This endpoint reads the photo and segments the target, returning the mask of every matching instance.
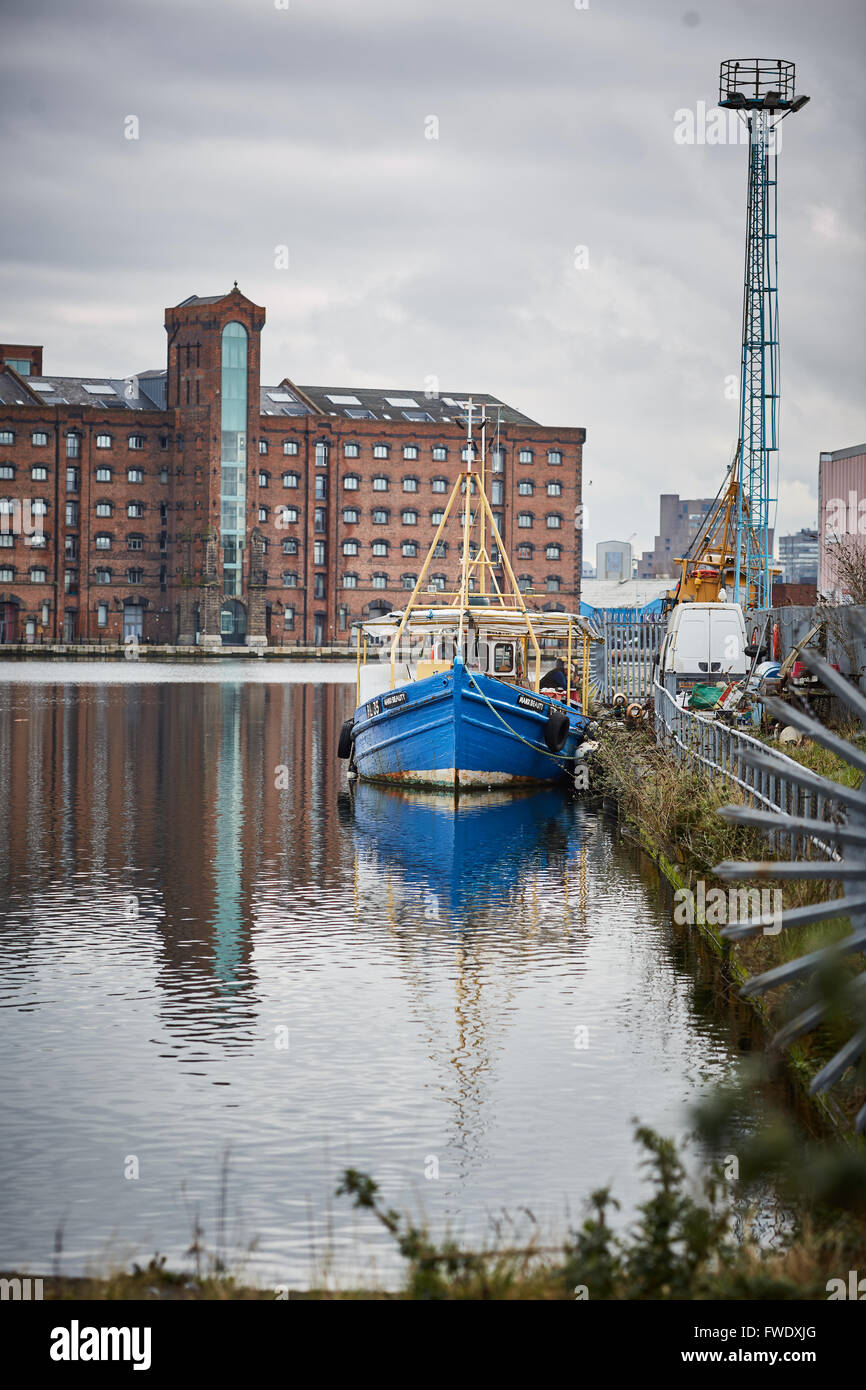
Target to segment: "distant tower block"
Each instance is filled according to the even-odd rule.
[[[749,130],[749,170],[740,395],[740,452],[734,601],[768,607],[772,597],[770,514],[775,498],[774,456],[778,449],[779,361],[777,215],[777,142],[775,131],[780,121],[806,104],[808,96],[795,96],[795,66],[788,60],[727,60],[720,67],[719,106],[737,111]]]

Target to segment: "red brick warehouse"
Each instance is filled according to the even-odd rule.
[[[0,344],[0,641],[139,640],[183,644],[342,644],[356,619],[400,606],[417,578],[464,454],[466,399],[488,406],[488,492],[520,586],[544,609],[577,611],[582,557],[579,515],[584,428],[546,428],[488,394],[298,386],[287,377],[274,387],[260,384],[260,341],[266,313],[235,288],[224,296],[190,298],[166,311],[167,368],[118,378],[44,376],[41,347]],[[460,559],[451,531],[428,576],[431,588],[451,588]]]

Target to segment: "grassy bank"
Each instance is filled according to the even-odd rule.
[[[345,1172],[337,1194],[352,1200],[366,1221],[384,1228],[404,1259],[405,1278],[398,1290],[254,1288],[224,1271],[171,1272],[160,1259],[100,1278],[44,1278],[42,1294],[47,1301],[345,1300],[545,1300],[827,1300],[829,1281],[845,1277],[848,1270],[866,1267],[866,1236],[862,1221],[833,1214],[832,1203],[848,1196],[852,1214],[862,1217],[866,1193],[866,1161],[827,1164],[826,1157],[803,1147],[782,1120],[742,1144],[736,1179],[719,1164],[697,1184],[688,1178],[683,1152],[671,1141],[636,1123],[636,1155],[651,1189],[628,1231],[614,1230],[610,1220],[618,1204],[609,1188],[589,1193],[583,1218],[559,1247],[544,1247],[534,1240],[506,1245],[500,1238],[484,1249],[469,1250],[448,1238],[436,1244],[426,1229],[384,1205],[374,1179],[353,1169]],[[772,1249],[766,1245],[766,1216],[750,1198],[750,1180],[764,1177],[773,1169],[788,1207],[789,1226]],[[706,1108],[698,1123],[706,1136],[720,1137],[732,1113],[722,1098]]]
[[[615,799],[622,817],[674,886],[695,889],[700,879],[708,890],[719,886],[727,892],[731,885],[714,877],[712,869],[723,860],[772,860],[765,837],[750,828],[730,825],[717,814],[721,806],[746,802],[737,785],[687,766],[669,757],[646,731],[614,727],[606,731],[598,751],[594,787]],[[725,970],[738,987],[749,977],[805,954],[847,934],[849,922],[843,917],[732,943],[721,938],[720,927],[705,921],[697,924],[722,959]],[[804,1091],[819,1069],[850,1036],[850,1024],[838,1010],[831,1010],[827,1023],[801,1039],[789,1052],[792,1073]],[[814,880],[803,883],[768,879],[759,886],[780,892],[784,909],[829,901],[841,895],[836,880]],[[849,1071],[829,1098],[821,1097],[815,1102],[830,1122],[846,1128],[864,1100],[864,1088]],[[821,775],[849,786],[858,785],[862,774],[825,750],[809,744],[784,750]],[[788,1020],[797,987],[787,985],[749,1000],[770,1037]],[[830,986],[836,999],[844,982],[866,967],[866,957],[848,956]]]

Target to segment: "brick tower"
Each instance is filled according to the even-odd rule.
[[[226,296],[193,297],[166,311],[167,353],[166,406],[175,419],[175,458],[168,503],[174,519],[174,571],[170,579],[180,610],[180,643],[199,641],[200,645],[265,644],[264,600],[260,582],[252,492],[247,479],[254,462],[248,453],[257,436],[260,411],[260,338],[266,312],[243,295],[236,286]]]

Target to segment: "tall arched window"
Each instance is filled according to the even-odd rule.
[[[234,321],[225,326],[222,333],[221,370],[221,497],[220,532],[223,557],[223,585],[225,593],[237,595],[241,593],[242,555],[245,533],[246,488],[245,483],[246,460],[248,335],[244,325]]]

